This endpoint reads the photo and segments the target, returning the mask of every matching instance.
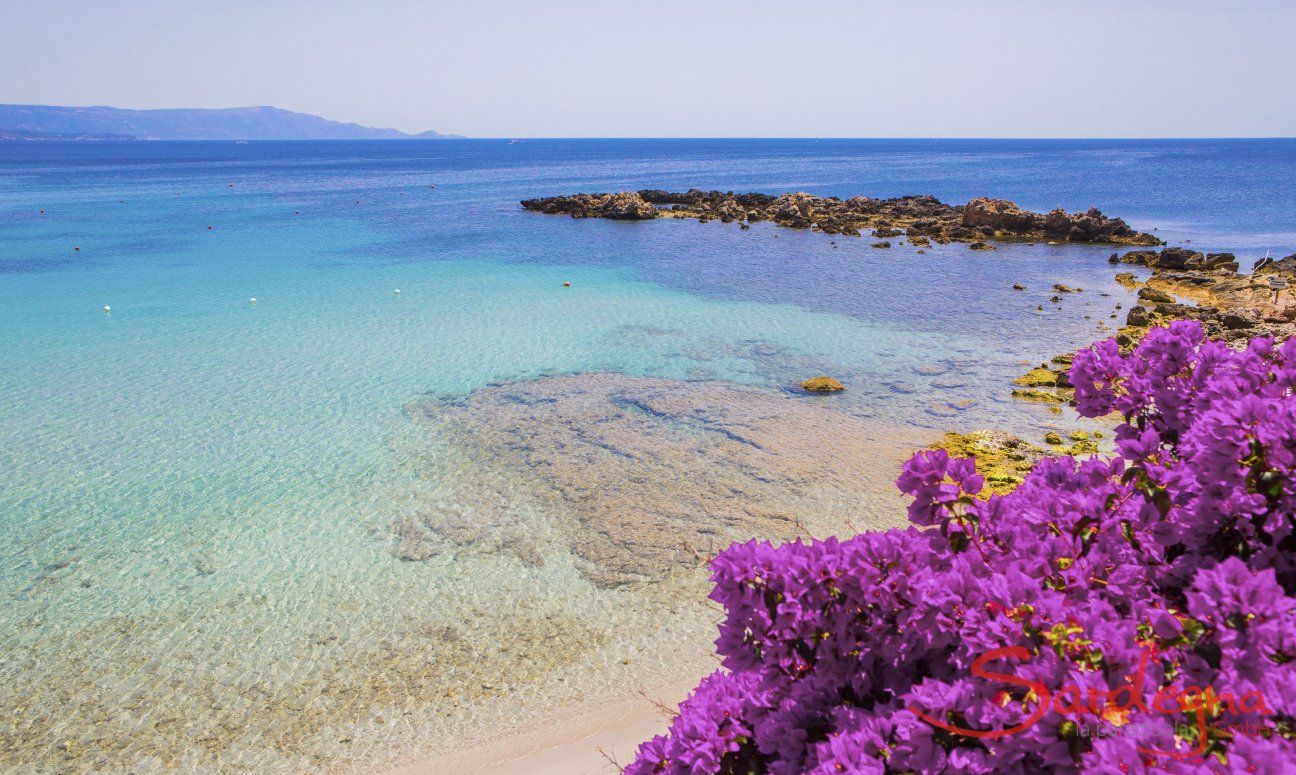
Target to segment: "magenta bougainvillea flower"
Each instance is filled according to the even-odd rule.
[[[731,546],[713,561],[714,599],[727,610],[716,645],[724,667],[705,679],[680,708],[667,733],[643,744],[627,773],[1113,772],[1296,771],[1296,475],[1296,343],[1256,339],[1242,352],[1206,340],[1198,323],[1182,322],[1150,331],[1134,352],[1123,356],[1113,340],[1077,353],[1070,375],[1083,416],[1121,414],[1114,457],[1045,459],[1010,495],[977,499],[983,481],[972,460],[951,459],[944,451],[920,452],[907,463],[897,485],[912,498],[909,529],[777,546],[755,542]]]

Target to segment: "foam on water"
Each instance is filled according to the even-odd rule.
[[[534,493],[538,473],[494,426],[517,420],[500,404],[447,432],[411,406],[492,407],[485,386],[596,372],[689,381],[693,401],[742,402],[728,387],[706,392],[706,380],[742,384],[784,401],[800,380],[823,372],[849,385],[833,406],[899,445],[919,444],[942,428],[1000,427],[1036,436],[1074,420],[1009,400],[1007,380],[1033,363],[1097,337],[1116,304],[1132,304],[1097,249],[1018,245],[981,255],[959,245],[875,250],[858,241],[759,225],[751,229],[680,222],[627,224],[548,218],[518,211],[523,195],[630,186],[777,189],[798,179],[819,193],[935,193],[933,159],[913,149],[816,152],[703,143],[678,145],[427,144],[3,146],[0,158],[0,438],[0,708],[0,767],[146,769],[152,764],[256,771],[380,766],[665,680],[689,683],[710,665],[704,569],[680,567],[653,581],[622,586],[592,583],[570,521]],[[481,508],[500,489],[518,494],[490,519],[519,528],[544,559],[505,543],[477,542],[409,563],[392,554],[392,521],[431,505]],[[610,416],[573,403],[547,416],[554,439]],[[653,469],[675,493],[692,485],[668,460]],[[1054,281],[1086,288],[1057,305],[1046,302]],[[903,191],[875,190],[890,158]],[[881,454],[868,474],[884,484],[897,461]],[[952,189],[974,189],[977,158]],[[717,468],[698,480],[727,481]]]

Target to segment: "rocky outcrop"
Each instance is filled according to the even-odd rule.
[[[998,235],[1011,235],[1021,237],[1040,237],[1052,240],[1075,242],[1101,242],[1140,245],[1158,245],[1161,241],[1151,235],[1135,232],[1121,219],[1107,217],[1095,207],[1081,213],[1070,214],[1059,207],[1046,215],[1022,210],[1015,203],[1005,200],[978,198],[970,201],[962,209],[963,225],[976,228],[990,228]]]
[[[868,231],[879,237],[908,236],[913,244],[966,242],[981,246],[988,240],[1011,241],[1043,240],[1063,242],[1160,245],[1157,237],[1132,230],[1122,219],[1107,217],[1097,209],[1071,214],[1059,209],[1046,214],[1026,211],[1007,200],[977,198],[964,205],[949,205],[929,195],[882,199],[858,196],[843,199],[796,192],[779,195],[692,190],[680,193],[656,190],[610,194],[584,194],[524,200],[521,205],[530,211],[585,217],[644,219],[659,217],[694,218],[698,220],[749,223],[769,220],[783,227],[812,229],[830,234],[857,236]]]
[[[1156,269],[1183,270],[1214,270],[1232,272],[1237,272],[1239,267],[1234,255],[1230,253],[1204,253],[1192,251],[1181,247],[1168,247],[1159,252],[1151,250],[1131,251],[1121,256],[1113,255],[1111,262],[1140,265]]]
[[[644,220],[656,218],[659,214],[657,208],[639,194],[632,192],[621,192],[614,194],[582,194],[566,197],[554,197],[545,199],[527,200],[522,202],[523,208],[551,214],[567,214],[574,218],[604,218],[622,220]]]
[[[1133,345],[1146,329],[1180,319],[1200,320],[1210,337],[1227,340],[1242,340],[1261,335],[1284,339],[1296,334],[1296,296],[1282,284],[1296,285],[1296,254],[1275,261],[1261,262],[1252,274],[1240,274],[1235,256],[1229,253],[1203,253],[1180,247],[1170,247],[1160,251],[1139,250],[1111,256],[1111,263],[1141,265],[1153,270],[1145,286],[1138,288],[1139,305],[1128,310],[1125,327],[1117,337],[1122,344]],[[1279,288],[1275,289],[1270,280],[1279,277]]]
[[[1258,275],[1274,275],[1283,276],[1289,280],[1296,280],[1296,253],[1276,260],[1262,259],[1256,263],[1253,272]]]

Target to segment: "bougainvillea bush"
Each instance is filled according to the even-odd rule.
[[[732,546],[713,561],[714,599],[728,611],[717,642],[724,668],[701,681],[665,734],[642,745],[627,773],[986,772],[1296,771],[1296,560],[1293,521],[1296,510],[1296,343],[1254,339],[1242,353],[1205,339],[1197,323],[1183,322],[1151,331],[1128,356],[1109,340],[1076,354],[1071,372],[1078,408],[1087,417],[1120,413],[1115,457],[1045,459],[1012,494],[977,499],[983,483],[972,459],[952,459],[942,451],[920,452],[907,463],[898,484],[912,498],[909,529],[778,546],[754,542]]]

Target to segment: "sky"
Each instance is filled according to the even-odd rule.
[[[246,0],[0,0],[0,102],[140,108],[270,105],[373,126],[494,137],[1225,137],[1296,135],[1296,5],[1292,0],[923,0],[832,2],[693,0],[578,1]]]

